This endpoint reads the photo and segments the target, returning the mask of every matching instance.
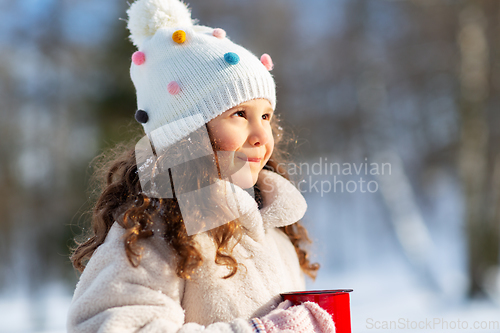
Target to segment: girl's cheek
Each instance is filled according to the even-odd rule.
[[[233,137],[229,136],[222,136],[220,139],[219,144],[219,148],[220,146],[221,150],[230,151],[235,151],[239,148],[238,147],[236,140]]]

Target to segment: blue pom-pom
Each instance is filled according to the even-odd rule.
[[[232,52],[229,52],[224,55],[224,60],[228,63],[232,65],[234,65],[238,64],[240,59],[238,55],[236,53]]]

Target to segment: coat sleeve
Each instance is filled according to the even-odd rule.
[[[115,222],[105,241],[94,253],[78,282],[68,314],[67,327],[68,332],[88,333],[92,332],[113,333],[141,332],[184,333],[204,332],[209,333],[252,333],[253,330],[247,320],[238,318],[228,323],[215,323],[205,327],[195,323],[184,323],[184,310],[181,305],[185,281],[177,276],[174,268],[173,253],[163,240],[154,236],[140,243],[144,248],[141,262],[138,267],[132,267],[125,253],[122,236],[124,229]]]

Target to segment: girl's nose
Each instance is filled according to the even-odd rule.
[[[252,128],[249,137],[249,141],[250,145],[259,147],[265,145],[269,140],[269,135],[266,130],[266,129],[263,125],[259,124],[252,126]]]

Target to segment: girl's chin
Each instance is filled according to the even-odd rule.
[[[257,180],[256,178],[254,181],[253,177],[247,178],[249,177],[241,177],[235,176],[237,177],[232,176],[234,177],[231,177],[231,182],[237,186],[238,186],[243,189],[247,189],[250,188],[254,186]]]
[[[251,170],[250,163],[245,163],[244,165],[238,168],[232,169],[235,171],[229,173],[230,176],[228,177],[232,183],[244,189],[250,188],[250,187],[254,186],[258,178],[258,176]]]

